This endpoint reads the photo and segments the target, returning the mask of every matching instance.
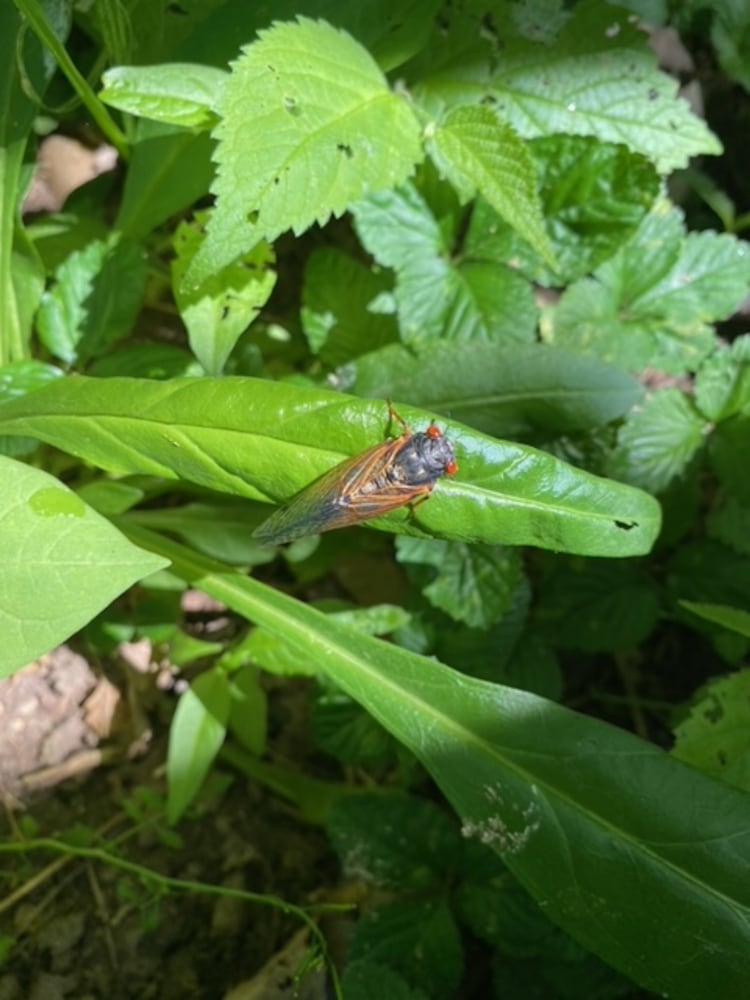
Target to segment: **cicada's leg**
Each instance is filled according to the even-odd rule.
[[[393,407],[390,401],[388,401],[389,429],[394,419],[402,426],[402,432],[404,436],[412,434],[411,433],[410,429],[406,423]]]

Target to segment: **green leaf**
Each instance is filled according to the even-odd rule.
[[[160,224],[181,212],[206,195],[213,173],[210,157],[213,146],[210,136],[204,132],[197,133],[173,126],[147,121],[138,121],[122,196],[114,227],[133,239],[141,239],[155,230]]]
[[[703,232],[685,236],[681,213],[663,201],[648,215],[628,244],[595,272],[594,276],[568,286],[551,318],[555,343],[636,370],[649,366],[678,374],[696,368],[714,347],[713,323],[731,314],[744,296],[750,277],[750,254],[746,245],[732,236]]]
[[[169,786],[167,805],[167,816],[170,823],[175,823],[196,796],[224,741],[230,706],[229,678],[222,669],[212,669],[198,676],[180,698],[171,724],[167,760],[167,774]]]
[[[750,639],[750,612],[735,608],[720,605],[686,601],[682,601],[681,605],[700,617],[716,623],[729,630],[734,631]]]
[[[3,570],[0,592],[0,630],[3,636],[0,676],[5,676],[69,638],[132,584],[166,565],[166,561],[138,548],[80,498],[48,474],[0,456],[0,477],[2,501],[0,513],[0,560]]]
[[[35,360],[17,362],[0,367],[0,401],[11,399],[31,392],[38,388],[63,375],[63,371],[57,367]]]
[[[728,347],[722,347],[719,343],[714,353],[703,364],[695,379],[695,401],[701,412],[714,422],[720,422],[750,407],[750,335],[746,334],[739,337]]]
[[[26,187],[23,179],[26,148],[41,97],[54,70],[54,63],[13,3],[0,4],[0,331],[0,366],[28,358],[32,322],[44,284],[44,271],[19,223],[20,203]],[[60,10],[49,21],[62,39],[70,27],[69,12]]]
[[[251,324],[268,300],[276,283],[275,252],[263,241],[203,282],[199,289],[185,289],[184,277],[203,243],[206,213],[197,213],[194,220],[180,224],[174,236],[176,256],[172,264],[172,283],[174,296],[186,327],[191,348],[207,373],[214,375],[220,374],[228,357],[240,337]]]
[[[465,203],[480,193],[500,216],[530,244],[552,269],[556,268],[555,258],[545,227],[537,188],[534,164],[526,146],[512,127],[500,121],[494,112],[486,106],[467,106],[454,109],[428,133],[428,149],[441,173],[446,176]]]
[[[465,342],[490,341],[494,343],[530,341],[536,336],[536,310],[530,284],[496,259],[475,257],[454,259],[439,221],[434,217],[425,200],[412,185],[406,184],[398,190],[373,193],[352,207],[357,232],[363,244],[378,262],[396,270],[395,299],[403,341],[414,347],[440,337]]]
[[[81,362],[106,352],[111,346],[130,332],[141,305],[146,276],[145,262],[142,251],[136,244],[116,236],[105,241],[94,241],[81,251],[73,252],[56,271],[55,284],[43,297],[37,320],[40,339],[51,353],[67,363]]]
[[[694,456],[703,445],[708,428],[689,398],[678,389],[666,389],[654,393],[639,407],[630,414],[618,433],[617,444],[607,462],[607,472],[614,477],[654,493],[661,493],[674,478],[684,472]]]
[[[746,505],[750,504],[750,464],[737,458],[745,455],[750,433],[750,412],[747,411],[724,420],[714,429],[709,441],[709,453],[712,466],[726,492],[733,498]]]
[[[414,352],[396,344],[357,359],[353,382],[345,387],[360,396],[404,400],[429,408],[491,435],[520,437],[539,430],[559,434],[589,430],[624,416],[643,397],[643,388],[635,378],[620,369],[595,359],[539,344],[520,344],[505,348],[492,343],[474,343],[469,351],[459,342],[433,342]]]
[[[315,745],[347,766],[379,769],[393,762],[396,745],[393,737],[358,704],[337,689],[323,694],[314,701],[311,724]]]
[[[356,634],[313,609],[248,577],[222,571],[169,541],[153,537],[147,542],[172,559],[174,571],[233,609],[298,646],[322,665],[329,678],[359,702],[420,758],[460,816],[464,836],[481,839],[499,853],[549,917],[589,949],[648,989],[689,1000],[741,995],[746,981],[750,882],[736,877],[750,851],[750,797],[700,775],[633,735],[526,693],[468,678],[430,660],[368,636]],[[705,947],[706,927],[711,928],[711,947]]]
[[[511,16],[493,18],[491,34],[478,16],[476,25],[470,25],[462,9],[440,20],[426,58],[425,77],[415,89],[415,98],[433,112],[470,103],[487,103],[522,136],[527,138],[556,133],[593,136],[606,142],[621,143],[651,159],[662,174],[687,165],[689,158],[702,153],[721,153],[721,144],[683,99],[677,97],[678,81],[659,71],[647,38],[625,11],[591,0],[577,4],[554,44],[520,38]],[[434,70],[435,51],[443,61]]]
[[[403,795],[365,793],[340,799],[333,806],[327,819],[326,828],[331,844],[338,855],[344,875],[382,887],[421,891],[441,886],[461,855],[463,846],[456,822],[431,802]]]
[[[213,110],[217,96],[229,75],[213,66],[174,62],[161,65],[117,66],[106,70],[102,75],[103,87],[98,96],[106,104],[133,115],[187,128],[207,127],[216,119]]]
[[[267,748],[267,724],[268,710],[266,693],[260,682],[260,672],[254,665],[244,665],[232,673],[230,679],[230,709],[228,724],[233,735],[250,753],[260,756]],[[232,654],[231,650],[221,661],[222,668]]]
[[[168,383],[128,379],[97,380],[79,377],[56,381],[29,396],[0,405],[0,433],[37,437],[115,473],[137,472],[191,481],[213,489],[261,499],[286,500],[339,462],[381,441],[389,427],[386,404],[293,385],[241,378],[174,379]],[[420,505],[413,516],[402,510],[379,520],[379,526],[412,534],[425,532],[461,541],[483,541],[489,544],[529,544],[581,553],[624,556],[647,551],[659,529],[659,507],[651,497],[629,487],[575,469],[545,453],[527,447],[488,438],[459,425],[446,424],[446,432],[453,443],[460,468],[458,476],[439,482],[430,500]],[[416,430],[428,425],[429,415],[404,408],[401,414]]]
[[[553,273],[522,239],[505,224],[486,202],[480,199],[475,206],[466,239],[466,252],[513,261],[526,277],[545,286],[567,284],[587,274],[618,250],[634,232],[651,206],[659,190],[659,178],[651,162],[621,145],[603,143],[590,137],[554,135],[533,140],[526,144],[535,164],[546,231],[557,262],[557,271]]]
[[[385,995],[391,1000],[428,1000],[421,990],[411,989],[403,977],[385,964],[366,960],[360,960],[355,962],[347,961],[341,980],[343,995],[349,1000],[381,1000]]]
[[[733,549],[745,555],[750,555],[750,505],[742,504],[731,497],[709,512],[707,524],[710,537],[722,542]]]
[[[278,24],[260,34],[235,63],[216,107],[222,121],[216,129],[218,173],[213,189],[217,199],[204,246],[196,258],[186,280],[198,284],[262,239],[270,241],[289,228],[298,234],[316,222],[323,224],[331,215],[338,216],[367,191],[396,186],[405,180],[421,157],[417,119],[406,101],[389,90],[386,80],[368,52],[349,36],[325,23],[301,18],[295,23]]]
[[[688,717],[675,728],[676,743],[672,752],[675,758],[746,792],[750,791],[750,670],[746,669],[711,682],[702,690],[692,706]],[[744,634],[750,638],[750,615],[745,613]]]
[[[512,550],[482,545],[469,546],[437,540],[427,539],[399,538],[397,544],[397,557],[400,562],[418,567],[429,567],[426,581],[419,578],[425,574],[417,573],[416,579],[425,598],[435,607],[439,608],[455,620],[476,628],[487,628],[496,622],[508,609],[519,580],[520,566],[518,554]]]
[[[637,646],[649,635],[658,622],[660,609],[659,596],[655,586],[631,563],[607,560],[589,561],[559,563],[547,581],[536,610],[536,619],[543,631],[557,647],[590,652],[615,652]]]
[[[712,13],[711,30],[711,40],[718,56],[721,67],[726,74],[744,87],[745,91],[750,92],[750,11],[743,0],[713,0],[709,7]]]
[[[352,962],[365,961],[385,964],[401,973],[408,983],[421,989],[430,1000],[451,1000],[456,996],[463,971],[464,956],[460,934],[446,901],[416,900],[406,898],[391,904],[380,906],[364,915],[358,922],[349,945],[348,957]]]
[[[366,352],[375,350],[397,339],[398,335],[394,316],[386,314],[379,304],[383,295],[389,291],[392,283],[389,274],[366,267],[354,258],[335,248],[315,249],[307,259],[304,276],[301,317],[304,330],[313,353],[318,354],[325,365],[334,366],[344,364]]]

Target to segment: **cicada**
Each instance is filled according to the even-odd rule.
[[[401,423],[402,432],[399,437],[387,440],[345,460],[303,489],[286,504],[276,511],[254,531],[253,537],[269,544],[285,543],[301,537],[344,527],[378,516],[408,504],[413,506],[427,499],[441,475],[454,475],[457,470],[453,447],[433,421],[425,431],[413,433],[389,404],[389,417]]]

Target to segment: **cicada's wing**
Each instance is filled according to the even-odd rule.
[[[403,483],[389,482],[385,474],[402,448],[407,434],[397,439],[381,443],[356,456],[345,460],[308,486],[275,512],[253,532],[253,537],[271,544],[280,544],[302,537],[347,526],[386,513],[429,493],[431,487],[416,487]]]

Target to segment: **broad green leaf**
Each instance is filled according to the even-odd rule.
[[[167,806],[167,815],[170,823],[175,823],[196,796],[224,740],[230,707],[229,677],[222,669],[212,669],[196,677],[180,699],[171,724],[167,760],[167,773],[169,788]]]
[[[239,338],[256,317],[271,295],[276,279],[274,250],[263,241],[202,283],[199,289],[186,289],[184,283],[185,275],[204,240],[203,224],[207,213],[198,213],[193,221],[181,223],[174,236],[176,256],[172,263],[172,283],[174,296],[186,327],[191,348],[207,373],[213,375],[220,375],[226,361]]]
[[[466,342],[512,343],[532,340],[535,336],[537,313],[529,283],[504,265],[504,261],[474,256],[465,259],[452,257],[452,250],[439,222],[433,215],[424,198],[409,183],[396,191],[373,193],[352,207],[357,232],[365,247],[380,263],[396,271],[395,301],[403,340],[413,347],[442,338]]]
[[[417,121],[406,100],[391,92],[383,75],[369,53],[350,36],[325,23],[299,18],[296,23],[279,24],[261,33],[236,62],[216,107],[221,120],[215,132],[217,177],[212,189],[217,199],[205,243],[191,267],[187,280],[197,285],[262,239],[271,241],[289,228],[297,235],[316,222],[320,224],[340,214],[369,190],[397,186],[407,178],[422,155]]]
[[[57,270],[53,287],[44,294],[37,319],[40,339],[52,354],[66,363],[81,362],[106,352],[115,343],[129,333],[140,308],[146,279],[146,268],[142,250],[135,244],[116,235],[111,240],[91,242],[83,251],[73,253]]]
[[[326,829],[332,846],[339,858],[344,874],[382,888],[386,887],[416,891],[440,887],[445,884],[448,873],[457,866],[463,852],[463,843],[455,821],[432,802],[398,794],[365,794],[340,799],[333,807],[326,822]]]
[[[405,979],[385,963],[361,959],[355,962],[347,961],[341,980],[342,994],[350,1000],[379,1000],[386,995],[391,1000],[426,1000],[424,992],[417,988],[412,989]]]
[[[554,41],[534,42],[519,36],[510,13],[512,5],[503,5],[509,16],[495,16],[490,36],[477,13],[476,26],[467,25],[464,10],[443,19],[434,34],[424,77],[415,88],[415,97],[433,114],[459,105],[487,103],[523,137],[530,138],[557,133],[592,136],[607,142],[621,143],[651,159],[662,174],[686,165],[689,158],[701,153],[720,153],[721,145],[702,120],[692,113],[686,101],[677,97],[678,81],[658,70],[646,34],[639,30],[626,11],[592,0],[575,5],[570,18]]]
[[[0,456],[0,562],[4,568],[0,582],[0,630],[4,639],[0,656],[0,676],[6,676],[68,638],[135,582],[166,565],[166,561],[132,545],[116,528],[50,475]]]
[[[285,500],[341,461],[384,439],[389,423],[386,404],[298,386],[244,378],[176,379],[166,383],[129,379],[96,380],[80,377],[56,381],[29,396],[0,405],[0,433],[37,437],[115,473],[140,473],[187,480],[217,490],[260,499]],[[412,514],[400,510],[379,521],[380,526],[413,534],[425,532],[461,541],[534,545],[584,554],[625,556],[648,551],[659,529],[659,505],[647,494],[574,468],[541,451],[493,439],[448,422],[444,429],[453,443],[460,469],[458,476],[439,482],[431,498]],[[400,415],[418,430],[427,425],[429,415],[403,408]]]
[[[358,921],[349,944],[348,957],[352,962],[365,961],[381,962],[401,973],[407,982],[421,989],[430,1000],[451,1000],[456,997],[463,972],[464,955],[460,933],[446,900],[421,899],[416,895],[377,907],[367,913]]]
[[[746,505],[750,504],[750,463],[740,459],[745,455],[750,437],[750,409],[722,421],[713,431],[709,440],[709,453],[711,464],[719,479],[722,486],[729,496]]]
[[[512,230],[485,201],[480,198],[474,208],[466,238],[465,253],[511,261],[529,279],[546,286],[560,286],[581,278],[613,254],[631,237],[651,206],[659,190],[659,178],[652,164],[641,155],[632,152],[624,146],[601,142],[590,137],[557,135],[534,139],[525,145],[534,161],[546,231],[557,262],[557,271],[551,271],[525,241]]]
[[[655,392],[630,414],[618,433],[617,443],[607,462],[607,472],[616,478],[654,493],[661,493],[674,478],[684,472],[693,457],[703,445],[708,428],[705,421],[685,394],[676,388]]]
[[[740,996],[746,980],[750,917],[750,882],[737,876],[750,852],[750,797],[703,776],[635,736],[529,694],[468,678],[433,661],[346,628],[313,609],[248,577],[228,573],[172,543],[138,532],[136,537],[172,559],[174,571],[223,603],[292,643],[317,660],[330,677],[418,756],[458,813],[464,836],[478,839],[495,849],[548,915],[577,940],[645,988],[688,1000]]]
[[[133,115],[187,128],[208,127],[215,119],[214,108],[217,96],[227,77],[226,73],[212,66],[174,62],[160,65],[118,66],[106,70],[102,76],[103,87],[98,96],[106,104]]]
[[[138,240],[153,232],[160,224],[181,212],[206,195],[214,172],[210,157],[213,144],[208,133],[191,131],[150,121],[138,121],[123,191],[114,226],[131,238]]]
[[[390,290],[392,282],[389,273],[367,267],[354,258],[337,249],[326,247],[314,250],[307,259],[304,276],[301,317],[304,330],[313,353],[319,355],[326,365],[334,366],[344,364],[365,353],[397,340],[398,334],[394,316],[386,314],[379,304],[382,296]]]
[[[350,767],[362,767],[370,769],[382,769],[394,761],[396,744],[392,736],[359,705],[338,689],[324,693],[315,699],[312,710],[311,729],[316,747]]]
[[[533,162],[526,146],[512,127],[502,122],[492,110],[485,106],[466,106],[455,109],[430,129],[427,147],[441,173],[445,175],[465,203],[480,193],[502,218],[530,244],[549,266],[555,269],[555,259],[544,224]]]
[[[750,277],[750,255],[747,245],[732,236],[705,232],[685,235],[681,213],[663,201],[648,215],[628,244],[593,275],[566,288],[556,309],[549,316],[554,343],[636,370],[649,366],[675,373],[696,369],[714,346],[713,323],[730,315],[744,296]]]
[[[210,502],[191,502],[177,506],[170,505],[163,508],[157,508],[153,505],[133,513],[133,517],[143,526],[159,531],[169,531],[202,553],[233,565],[255,566],[270,562],[274,557],[272,553],[253,538],[249,529],[250,509],[246,501],[224,497]]]
[[[689,716],[675,728],[676,743],[672,752],[675,757],[712,776],[750,793],[750,670],[744,669],[729,676],[712,681],[702,689],[691,708]],[[745,613],[744,634],[750,638],[750,615]]]
[[[750,335],[746,334],[737,338],[728,348],[718,345],[715,353],[708,358],[701,367],[695,379],[695,401],[701,412],[714,422],[722,421],[750,407]]]
[[[744,0],[713,0],[710,4],[704,3],[711,11],[711,39],[723,71],[742,86],[746,92],[750,92],[750,10]]]
[[[709,536],[721,542],[740,553],[750,556],[750,505],[741,503],[730,497],[719,506],[710,511],[707,522]]]
[[[136,343],[128,343],[95,360],[87,369],[88,374],[98,377],[126,376],[139,378],[164,380],[181,376],[197,376],[202,374],[202,367],[194,357],[186,350],[173,344],[140,340]]]
[[[607,560],[588,560],[580,563],[560,562],[546,581],[536,609],[536,621],[546,636],[558,647],[593,652],[616,652],[637,646],[652,632],[658,622],[660,608],[657,588],[631,563]]]
[[[508,610],[519,580],[520,566],[518,554],[514,551],[495,546],[477,545],[470,546],[433,539],[399,538],[396,551],[398,561],[413,569],[412,575],[429,603],[443,611],[455,620],[476,628],[489,628]]]
[[[474,342],[469,350],[461,343],[429,343],[416,353],[397,344],[357,359],[353,382],[344,386],[359,396],[408,400],[414,404],[427,407],[489,434],[517,437],[537,431],[560,433],[587,431],[624,416],[643,396],[643,387],[632,375],[596,359],[540,344],[520,344],[509,347]]]

